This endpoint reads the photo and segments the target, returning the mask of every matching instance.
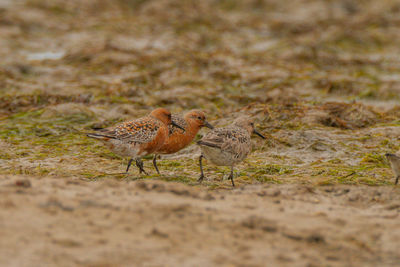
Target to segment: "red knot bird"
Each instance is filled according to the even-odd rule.
[[[199,141],[197,143],[201,148],[202,153],[201,154],[199,160],[201,174],[198,181],[202,182],[204,178],[202,159],[204,158],[219,166],[230,166],[231,170],[229,178],[232,182],[232,186],[235,186],[233,178],[233,173],[234,165],[244,160],[251,151],[251,134],[256,134],[264,139],[266,138],[254,128],[254,121],[248,117],[243,116],[236,119],[233,124],[227,127],[219,128],[214,129],[208,133]]]
[[[397,185],[400,178],[400,157],[394,154],[390,154],[389,153],[385,154],[386,157],[390,163],[392,169],[396,177],[395,184]]]
[[[184,129],[184,131],[180,129],[173,125],[169,125],[169,137],[164,143],[155,153],[153,160],[153,164],[158,174],[160,174],[159,170],[157,166],[157,158],[158,154],[171,154],[175,153],[189,145],[193,140],[198,132],[202,127],[207,127],[213,130],[213,126],[207,122],[204,112],[197,110],[191,110],[183,116],[172,114],[172,121],[179,126]]]
[[[137,168],[138,166],[141,175],[142,171],[147,175],[143,167],[143,163],[141,157],[148,155],[159,149],[168,137],[168,126],[171,124],[183,130],[183,128],[172,121],[170,111],[164,108],[158,108],[154,110],[147,116],[122,123],[116,126],[97,130],[99,132],[86,134],[89,137],[99,139],[112,151],[116,154],[121,156],[130,158],[126,171],[127,174],[134,159],[135,159]]]

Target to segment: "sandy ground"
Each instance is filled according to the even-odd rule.
[[[232,190],[209,191],[180,184],[157,181],[127,181],[105,180],[98,182],[90,182],[74,179],[58,179],[54,178],[28,179],[16,176],[2,176],[0,182],[0,265],[5,266],[267,266],[397,266],[400,261],[399,247],[400,231],[399,213],[400,209],[400,189],[391,187],[344,186],[329,186],[313,187],[301,185],[276,185],[248,186]]]

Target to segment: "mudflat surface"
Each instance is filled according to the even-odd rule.
[[[67,0],[0,0],[0,266],[266,266],[398,266],[400,253],[399,222],[399,190],[384,154],[398,152],[400,148],[400,8],[398,1],[254,0]],[[229,169],[204,162],[206,178],[201,185],[197,183],[199,149],[194,145],[159,160],[160,175],[155,174],[150,157],[143,160],[149,176],[140,176],[134,167],[127,176],[124,172],[127,161],[112,153],[99,142],[86,137],[85,133],[148,114],[154,107],[165,107],[178,114],[193,109],[204,109],[208,121],[217,127],[229,125],[237,116],[248,115],[256,118],[256,126],[268,139],[253,138],[253,151],[245,161],[235,167],[235,189],[226,179]],[[197,140],[209,130],[201,129]]]
[[[400,260],[399,250],[400,228],[399,216],[400,204],[400,189],[387,186],[378,187],[358,186],[334,186],[276,185],[247,186],[232,190],[207,191],[203,189],[180,184],[157,181],[120,181],[110,180],[91,182],[69,179],[46,178],[36,179],[2,176],[0,186],[0,265],[5,266],[263,266],[267,264],[274,266],[397,266]]]

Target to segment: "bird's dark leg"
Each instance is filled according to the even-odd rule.
[[[233,166],[231,166],[231,169],[230,176],[227,178],[231,180],[233,188],[234,187],[235,187],[233,175]]]
[[[395,185],[397,185],[399,181],[400,177],[400,176],[399,174],[396,178],[395,183]]]
[[[201,182],[203,181],[204,177],[202,162],[202,158],[205,156],[201,155],[200,154],[199,161],[199,162],[201,174],[198,180],[198,182],[202,183]]]
[[[137,166],[139,170],[139,174],[143,173],[142,172],[142,165],[141,167],[142,163],[140,159],[136,159],[136,166]]]
[[[158,174],[160,174],[157,164],[157,155],[154,155],[153,160],[153,164]]]
[[[130,167],[133,161],[133,158],[131,158],[128,163],[126,171],[127,174],[128,172]]]
[[[136,165],[139,169],[139,174],[143,173],[142,172],[147,175],[149,174],[144,170],[144,166],[143,161],[139,158],[137,159],[136,160]]]

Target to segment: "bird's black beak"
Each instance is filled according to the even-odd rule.
[[[261,134],[261,133],[254,129],[253,132],[255,134],[259,136],[264,139],[266,139],[266,137]]]
[[[184,131],[185,133],[185,129],[179,125],[177,124],[173,121],[171,121],[171,124],[176,127]]]
[[[209,123],[206,121],[204,121],[204,126],[211,129],[214,129],[214,126],[213,126]]]

